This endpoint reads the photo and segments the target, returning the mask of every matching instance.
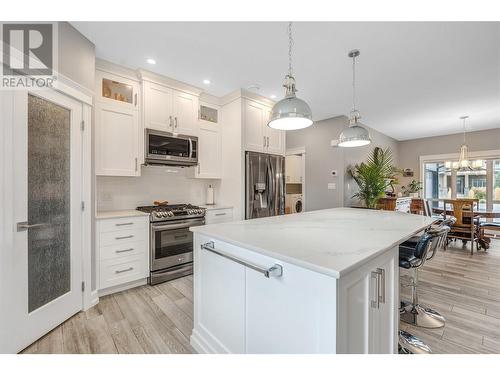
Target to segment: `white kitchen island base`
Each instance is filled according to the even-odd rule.
[[[398,341],[398,244],[433,221],[418,218],[402,232],[382,234],[384,241],[391,237],[387,245],[381,249],[374,233],[372,250],[359,244],[368,240],[359,239],[348,248],[340,241],[334,241],[340,237],[330,226],[327,232],[332,250],[327,252],[311,240],[309,251],[298,253],[301,244],[289,242],[283,236],[281,245],[272,244],[271,238],[248,240],[266,231],[277,240],[301,221],[305,229],[315,221],[315,228],[308,235],[318,235],[320,219],[328,227],[339,214],[345,218],[348,209],[335,209],[292,215],[296,218],[270,218],[192,228],[195,233],[194,250],[194,326],[190,342],[198,353],[397,353]],[[363,228],[363,223],[358,221],[358,228]],[[324,256],[323,264],[318,255]],[[378,219],[384,219],[384,213]]]

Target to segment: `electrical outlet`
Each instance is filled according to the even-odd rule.
[[[329,191],[330,190],[335,190],[336,188],[336,183],[328,183],[327,187]]]

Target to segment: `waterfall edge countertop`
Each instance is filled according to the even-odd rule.
[[[420,232],[434,222],[434,218],[397,212],[348,208],[336,208],[308,212],[194,227],[189,230],[195,233],[199,233],[214,239],[219,240],[292,264],[337,278]]]

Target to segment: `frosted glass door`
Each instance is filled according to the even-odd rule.
[[[38,97],[29,95],[28,100],[28,257],[28,310],[31,312],[70,291],[71,278],[70,271],[71,267],[70,250],[70,229],[71,225],[70,204],[70,110]]]

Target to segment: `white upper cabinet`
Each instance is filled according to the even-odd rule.
[[[197,118],[198,110],[198,97],[194,95],[176,90],[173,90],[173,119],[174,132],[177,133],[189,135],[198,135],[198,130]]]
[[[244,136],[245,151],[252,151],[283,155],[285,152],[284,132],[270,128],[267,125],[270,115],[271,107],[255,101],[247,99],[243,101]]]
[[[144,82],[144,108],[145,128],[147,128],[169,132],[173,132],[173,128],[174,124],[173,119],[173,90],[167,87],[148,82]]]
[[[283,131],[274,129],[267,126],[267,124],[269,121],[271,113],[271,108],[265,106],[264,111],[264,125],[263,123],[264,131],[264,135],[266,138],[266,146],[267,150],[264,151],[274,154],[285,154],[285,132]]]
[[[220,118],[219,113],[220,107],[215,105],[207,104],[200,102],[199,130],[198,135],[198,165],[196,169],[195,178],[219,179],[222,178],[222,139]],[[209,115],[203,115],[202,108],[204,108]]]
[[[263,130],[264,107],[259,103],[249,100],[244,100],[244,117],[245,151],[250,151],[263,152],[266,145],[266,141]]]
[[[140,175],[139,161],[139,141],[140,137],[139,130],[139,117],[137,111],[124,109],[108,103],[101,103],[97,102],[95,106],[95,130],[96,174],[110,176],[136,176]]]
[[[143,80],[144,104],[144,128],[154,129],[162,131],[187,135],[198,135],[198,96],[194,94],[171,87],[164,84]]]
[[[95,124],[95,167],[97,175],[116,176],[140,176],[140,151],[142,147],[143,137],[141,137],[141,128],[139,119],[140,91],[140,82],[103,70],[96,70],[96,103],[94,108]]]
[[[105,103],[129,110],[138,110],[140,101],[140,85],[138,81],[124,77],[120,75],[111,73],[103,70],[96,70],[96,99],[100,102]]]

